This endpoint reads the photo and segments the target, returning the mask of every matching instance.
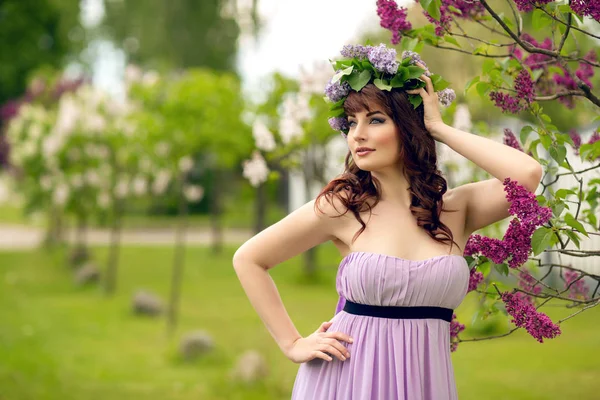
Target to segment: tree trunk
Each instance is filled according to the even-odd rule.
[[[187,225],[188,204],[183,192],[183,178],[180,178],[179,191],[180,195],[179,202],[179,219],[176,231],[176,241],[175,246],[173,267],[172,272],[170,294],[167,321],[167,328],[169,335],[175,331],[178,321],[178,311],[181,289],[181,285],[184,269],[185,247],[185,237]]]
[[[266,189],[265,184],[261,184],[256,188],[255,209],[255,213],[254,234],[261,232],[265,228],[266,208]]]
[[[312,197],[311,192],[311,185],[314,172],[312,158],[313,156],[310,147],[306,150],[303,163],[304,167],[303,173],[305,190],[305,201],[309,201]],[[306,277],[310,280],[314,279],[316,277],[317,269],[317,259],[316,246],[304,252],[304,268]]]
[[[222,188],[221,171],[219,167],[215,167],[213,175],[213,180],[211,200],[211,217],[212,249],[213,254],[221,254],[223,249],[223,239],[222,216],[222,207],[221,203],[222,197]]]
[[[110,236],[110,244],[106,271],[105,288],[105,294],[114,294],[117,286],[117,278],[118,264],[120,249],[120,244],[122,229],[122,222],[124,206],[124,201],[121,199],[114,199],[113,218],[111,225]]]

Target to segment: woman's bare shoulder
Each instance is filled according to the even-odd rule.
[[[343,189],[336,192],[331,191],[327,192],[315,199],[315,204],[321,215],[333,218],[342,218],[348,215],[348,211],[347,204],[351,195],[350,189]]]

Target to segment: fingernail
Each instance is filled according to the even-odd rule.
[[[349,342],[352,343],[353,343],[354,339],[353,341],[353,338],[349,338]]]
[[[345,361],[346,359],[347,358],[342,355],[342,361]]]

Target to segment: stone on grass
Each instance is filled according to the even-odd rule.
[[[96,265],[92,263],[87,263],[76,270],[75,277],[75,283],[80,286],[88,284],[95,283],[99,280],[100,276],[100,271]]]
[[[255,350],[248,350],[239,357],[234,367],[230,373],[230,378],[237,382],[241,382],[247,384],[256,382],[266,378],[269,373],[268,365],[264,356]]]
[[[69,254],[69,264],[73,267],[78,267],[90,259],[90,255],[88,249],[84,246],[77,246],[73,248]]]
[[[163,304],[160,298],[156,295],[147,291],[143,290],[139,290],[134,294],[133,301],[133,309],[134,313],[144,315],[152,316],[156,316],[161,314],[163,310]]]
[[[187,360],[192,360],[213,350],[215,346],[213,339],[207,331],[198,330],[187,334],[181,341],[180,350],[182,357]]]

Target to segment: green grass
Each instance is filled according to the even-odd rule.
[[[130,212],[123,220],[123,227],[126,229],[147,229],[174,228],[178,220],[178,216],[160,215],[152,215]],[[46,216],[40,212],[36,217],[24,215],[22,208],[16,203],[6,204],[0,204],[0,224],[17,224],[26,225],[34,227],[43,227],[47,226]],[[253,228],[255,211],[251,208],[255,206],[251,203],[240,203],[240,205],[230,208],[222,217],[223,228],[249,229]],[[190,227],[194,229],[203,228],[209,228],[211,225],[210,215],[203,215],[195,214],[188,217],[188,223]],[[267,208],[266,219],[266,224],[269,225],[275,223],[286,215],[285,211],[279,207],[271,205]],[[89,221],[91,227],[107,227],[96,220],[93,219]],[[67,218],[67,222],[68,226],[75,227],[75,221],[71,218]]]
[[[290,362],[282,355],[250,305],[231,267],[232,247],[224,255],[214,256],[205,248],[188,248],[179,327],[173,336],[167,335],[164,318],[155,319],[134,317],[129,310],[132,293],[138,288],[150,289],[167,298],[173,249],[166,247],[125,247],[122,252],[117,293],[107,298],[99,287],[78,288],[72,284],[72,271],[65,265],[63,252],[0,252],[0,400],[83,399],[289,399],[298,365]],[[453,358],[460,399],[596,399],[600,388],[597,352],[600,342],[596,328],[600,310],[592,309],[564,323],[562,336],[541,345],[520,330],[505,338],[479,342],[461,343]],[[334,287],[335,273],[339,259],[332,245],[320,247],[321,272],[319,283],[301,284],[301,256],[273,269],[272,273],[287,309],[300,332],[305,335],[315,330],[321,322],[331,318],[337,299]],[[232,384],[226,376],[237,358],[246,349],[257,349],[266,356],[271,373],[266,382],[248,387]],[[216,350],[201,360],[187,364],[178,357],[178,344],[183,335],[195,329],[203,329],[214,335]],[[470,295],[456,312],[468,327],[474,299]],[[102,261],[106,259],[106,248],[94,248],[96,259]],[[550,314],[553,319],[567,314],[565,309],[552,308]]]

